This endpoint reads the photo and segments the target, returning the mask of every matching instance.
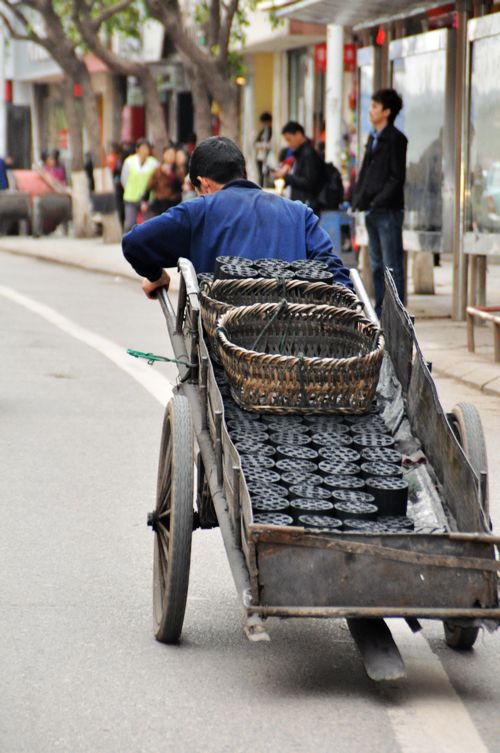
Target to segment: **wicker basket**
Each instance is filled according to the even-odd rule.
[[[306,282],[301,280],[283,280],[255,278],[240,280],[217,280],[211,286],[203,285],[200,291],[200,300],[202,320],[206,331],[211,339],[214,335],[219,317],[235,306],[247,306],[257,303],[277,303],[284,299],[292,303],[321,304],[352,309],[361,308],[362,304],[355,294],[345,286]]]
[[[220,358],[230,383],[232,397],[241,407],[251,411],[285,413],[362,413],[368,410],[375,395],[384,349],[383,335],[376,326],[356,311],[323,305],[282,304],[269,303],[231,309],[220,318],[216,333]]]

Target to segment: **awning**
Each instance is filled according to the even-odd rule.
[[[342,26],[367,25],[382,23],[395,18],[400,18],[443,5],[443,2],[426,3],[419,0],[351,0],[300,0],[293,2],[280,2],[274,3],[266,3],[267,10],[274,6],[275,13],[278,18],[291,18],[311,23],[322,24],[334,23]]]

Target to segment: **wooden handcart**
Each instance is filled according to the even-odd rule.
[[[394,422],[407,418],[413,437],[421,442],[427,463],[414,469],[423,501],[446,512],[446,526],[424,532],[398,534],[316,533],[297,527],[256,526],[240,460],[225,424],[223,403],[201,325],[197,279],[190,261],[179,260],[180,292],[175,311],[165,290],[159,296],[176,359],[181,362],[179,382],[166,409],[160,451],[156,508],[147,519],[155,534],[153,603],[155,635],[160,642],[173,643],[180,639],[187,597],[193,529],[219,526],[244,616],[244,630],[250,640],[270,640],[265,624],[269,617],[345,618],[364,661],[367,672],[374,679],[390,679],[404,675],[404,665],[384,618],[404,618],[415,631],[421,618],[443,620],[447,645],[459,650],[472,647],[480,627],[496,628],[500,620],[497,549],[500,538],[492,535],[488,507],[486,454],[480,420],[473,406],[462,403],[446,416],[438,398],[432,376],[418,345],[411,321],[398,299],[389,277],[382,321],[387,350],[385,375],[382,387],[391,403]],[[369,317],[376,319],[356,270],[352,272],[354,285]]]

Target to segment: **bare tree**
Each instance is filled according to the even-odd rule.
[[[88,183],[84,167],[83,125],[76,107],[74,96],[74,84],[81,85],[84,114],[92,157],[95,165],[100,162],[99,124],[95,94],[92,89],[90,74],[84,62],[77,52],[77,43],[71,40],[67,34],[61,19],[54,9],[53,4],[47,0],[24,0],[20,3],[6,0],[0,0],[0,5],[9,10],[11,15],[0,10],[0,15],[13,39],[35,43],[43,47],[60,67],[65,75],[61,88],[63,103],[67,119],[71,148],[72,196],[74,233],[78,237],[88,237],[92,232],[91,207]],[[36,32],[32,20],[23,8],[35,11],[44,22],[44,33]],[[18,31],[17,24],[24,30]]]
[[[240,0],[211,0],[202,19],[197,25],[187,21],[178,0],[146,0],[152,16],[161,22],[183,60],[189,61],[192,74],[191,80],[196,82],[195,86],[203,86],[218,103],[221,109],[221,127],[224,134],[234,139],[238,138],[239,133],[238,88],[233,79],[230,47],[232,30],[239,11]],[[202,44],[197,38],[197,32],[204,37]]]
[[[155,145],[160,151],[168,142],[168,135],[163,110],[153,74],[147,65],[138,61],[127,59],[108,48],[103,40],[100,32],[104,24],[112,18],[132,5],[135,0],[122,0],[113,3],[101,4],[92,3],[85,0],[73,0],[72,5],[73,9],[72,16],[76,27],[82,39],[91,51],[113,71],[124,76],[133,76],[139,81],[144,97],[148,127]]]

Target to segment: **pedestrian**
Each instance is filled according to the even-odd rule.
[[[87,151],[84,156],[84,170],[86,174],[90,194],[95,192],[94,166],[91,152]]]
[[[182,183],[185,179],[188,174],[189,156],[187,152],[181,147],[175,150],[175,172],[176,176]]]
[[[0,158],[0,190],[7,190],[9,187],[9,183],[7,171],[9,169],[12,167],[12,161],[10,157],[6,157],[4,158]]]
[[[155,197],[150,201],[148,210],[145,217],[149,219],[160,214],[179,203],[182,199],[182,185],[183,181],[178,178],[176,174],[176,151],[173,146],[169,146],[164,149],[161,164],[156,168],[151,177],[148,186],[148,190],[152,192]]]
[[[315,211],[319,210],[318,196],[325,182],[325,166],[324,162],[315,150],[311,141],[306,137],[303,126],[295,121],[290,121],[282,128],[282,133],[288,146],[293,150],[294,160],[293,165],[283,164],[273,174],[274,179],[281,178],[285,179],[285,185],[291,187],[291,199],[302,201]]]
[[[41,156],[42,160],[42,170],[45,175],[55,182],[55,185],[66,185],[66,177],[65,170],[59,161],[59,154],[58,150],[53,150],[50,152],[43,151]]]
[[[247,180],[245,160],[237,145],[226,137],[209,137],[196,147],[190,162],[190,178],[198,194],[197,198],[182,203],[132,230],[123,237],[123,254],[139,275],[144,276],[143,289],[148,297],[154,298],[158,287],[168,287],[170,279],[164,268],[175,266],[180,256],[190,259],[197,273],[214,271],[216,256],[229,254],[251,259],[266,257],[291,261],[314,258],[326,262],[337,283],[352,287],[348,271],[333,251],[330,237],[319,225],[319,220],[310,208],[299,202],[293,202],[263,190],[256,184]]]
[[[154,171],[159,165],[158,160],[151,155],[152,149],[150,142],[146,139],[142,138],[136,142],[136,152],[124,160],[121,175],[121,183],[124,189],[124,208],[125,212],[124,229],[126,233],[137,221],[139,211],[147,211],[147,203],[142,204],[149,195],[148,184]]]
[[[116,206],[117,211],[120,222],[123,228],[124,220],[123,187],[120,178],[124,159],[123,148],[116,142],[111,142],[106,153],[106,164],[111,174],[115,196]]]
[[[195,132],[190,132],[187,137],[185,143],[185,150],[190,157],[196,146],[197,140],[197,136]]]
[[[369,114],[373,129],[368,139],[360,172],[353,191],[352,208],[365,212],[365,222],[368,235],[368,249],[374,284],[375,298],[375,311],[380,317],[385,289],[384,276],[384,267],[392,268],[395,285],[401,301],[405,301],[402,233],[404,214],[404,190],[406,167],[407,138],[394,125],[394,121],[403,106],[402,97],[393,89],[381,89],[373,94]]]
[[[264,112],[259,116],[259,121],[261,128],[255,140],[255,154],[260,186],[264,186],[269,172],[268,165],[268,161],[272,146],[272,115],[268,112]]]

